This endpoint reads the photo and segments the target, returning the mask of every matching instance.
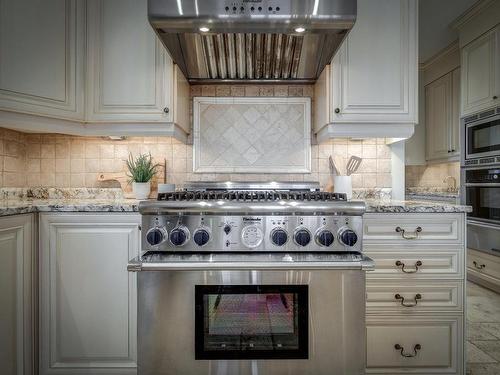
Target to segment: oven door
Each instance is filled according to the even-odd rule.
[[[468,213],[469,218],[487,222],[500,224],[500,183],[466,183],[466,204],[472,206],[472,212]]]
[[[138,276],[138,375],[204,375],[208,374],[227,375],[298,375],[365,374],[365,271],[361,263],[336,264],[325,261],[304,262],[294,261],[295,254],[263,254],[250,261],[244,256],[248,263],[227,260],[228,256],[221,255],[221,259],[211,255],[184,255],[183,264],[163,258],[164,263],[143,264]],[[212,258],[209,262],[189,264],[189,258]],[[288,260],[276,263],[256,258],[280,257]],[[372,260],[363,258],[366,265],[373,268]]]
[[[466,159],[469,159],[481,157],[486,157],[500,155],[500,116],[490,117],[490,118],[474,122],[466,125]]]

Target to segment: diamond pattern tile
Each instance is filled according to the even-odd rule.
[[[310,105],[310,98],[227,98],[199,97],[194,99],[194,130],[193,134],[195,167],[195,172],[212,173],[306,173],[311,172]]]

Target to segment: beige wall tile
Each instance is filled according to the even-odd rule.
[[[99,156],[101,159],[105,159],[114,158],[114,145],[110,144],[102,144],[99,146],[100,152]]]
[[[85,146],[85,158],[92,159],[98,159],[100,156],[100,149],[98,144],[90,143],[86,143]]]
[[[40,176],[40,185],[46,187],[51,187],[55,186],[55,173],[47,173],[43,172]]]
[[[85,174],[83,173],[71,173],[70,178],[70,187],[76,188],[79,187],[85,187]]]
[[[85,160],[83,159],[71,159],[70,170],[72,174],[75,173],[81,173],[85,172]],[[73,187],[74,187],[73,183],[72,186]]]
[[[42,144],[41,147],[41,158],[49,158],[54,159],[55,157],[55,144]]]
[[[69,141],[67,141],[63,143],[56,143],[55,148],[55,157],[59,159],[63,159],[71,157],[70,156],[70,145]]]
[[[41,159],[41,170],[42,174],[55,173],[55,159]],[[42,181],[43,183],[43,178]]]
[[[85,159],[85,172],[100,172],[100,170],[99,159]]]
[[[55,186],[61,188],[69,188],[70,186],[70,174],[68,173],[56,173],[55,178]]]
[[[66,159],[56,159],[55,162],[55,167],[56,173],[69,173],[70,171],[70,159],[68,158]]]

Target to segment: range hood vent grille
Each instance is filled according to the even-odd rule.
[[[209,78],[214,79],[241,79],[297,79],[298,70],[303,40],[303,36],[297,36],[281,34],[224,33],[213,35],[198,35],[202,49],[205,63]]]
[[[168,51],[173,60],[191,83],[236,82],[248,81],[259,82],[292,81],[298,83],[312,83],[318,78],[324,68],[331,60],[342,41],[354,24],[356,18],[357,0],[281,0],[278,8],[272,0],[259,0],[245,1],[237,6],[233,3],[216,0],[197,1],[193,0],[148,0],[148,19]]]

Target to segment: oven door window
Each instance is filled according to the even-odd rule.
[[[467,187],[466,197],[467,195],[467,204],[473,206],[473,211],[468,214],[469,217],[494,221],[500,221],[500,187],[474,186],[476,187]]]
[[[478,125],[469,126],[467,130],[467,152],[468,156],[474,156],[478,154],[490,154],[500,150],[500,120],[495,120],[493,121]]]
[[[308,285],[195,285],[195,359],[308,359]]]

